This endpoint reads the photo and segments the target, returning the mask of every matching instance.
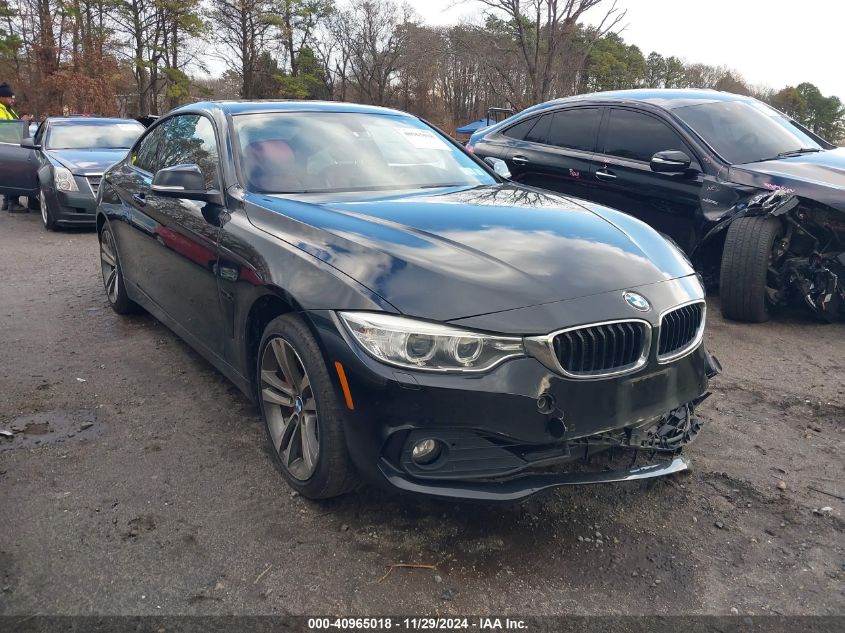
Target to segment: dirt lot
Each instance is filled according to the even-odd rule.
[[[35,214],[10,216],[0,215],[0,429],[15,429],[15,439],[0,439],[0,614],[380,614],[621,614],[729,614],[845,614],[845,501],[845,325],[816,325],[797,312],[763,325],[748,326],[721,321],[717,300],[711,300],[707,344],[726,367],[701,411],[708,423],[690,452],[693,473],[655,482],[561,490],[519,506],[477,506],[404,498],[369,488],[332,502],[312,503],[291,494],[270,462],[256,409],[199,356],[149,316],[120,318],[109,309],[101,286],[95,236],[92,232],[46,233]],[[384,578],[387,565],[400,562],[436,565],[436,570],[397,569]]]

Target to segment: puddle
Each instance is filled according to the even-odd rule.
[[[55,410],[22,416],[0,423],[0,431],[13,433],[13,437],[0,436],[0,452],[8,450],[24,448],[34,448],[71,441],[93,439],[102,434],[106,427],[98,420],[95,412],[90,410],[72,411]]]

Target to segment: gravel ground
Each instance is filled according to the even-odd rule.
[[[505,614],[843,614],[845,570],[843,444],[845,437],[845,325],[816,325],[799,312],[753,327],[721,320],[717,300],[710,300],[707,344],[726,367],[700,411],[708,423],[690,451],[693,473],[642,484],[609,485],[560,490],[516,506],[478,506],[407,498],[368,488],[331,502],[314,503],[290,494],[270,460],[256,408],[206,362],[149,315],[121,319],[109,309],[101,285],[94,232],[45,233],[37,215],[1,215],[0,224],[0,429],[14,429],[16,438],[0,440],[0,614]],[[395,569],[385,577],[388,566],[399,562],[432,565],[437,569]]]

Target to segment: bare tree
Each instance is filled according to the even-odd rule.
[[[268,49],[274,25],[277,21],[273,12],[273,6],[270,0],[211,0],[209,15],[217,35],[216,40],[221,48],[221,57],[229,69],[241,78],[241,98],[253,98],[258,91],[256,73],[260,55]]]
[[[614,0],[596,26],[590,29],[578,30],[578,23],[587,11],[606,3],[606,0],[476,0],[490,9],[494,17],[504,16],[498,27],[510,35],[516,56],[527,81],[525,94],[520,94],[514,90],[512,97],[516,104],[523,106],[547,100],[556,85],[561,85],[562,61],[572,60],[575,49],[572,45],[580,35],[585,41],[580,42],[580,51],[574,68],[581,68],[589,52],[589,43],[618,27],[626,14],[618,9]],[[511,67],[509,62],[500,70],[503,80],[511,80]]]
[[[314,48],[318,24],[334,12],[334,4],[332,0],[278,0],[278,12],[279,32],[285,57],[290,69],[290,75],[297,78],[299,74],[299,55],[303,48]]]
[[[350,79],[354,82],[358,99],[377,105],[388,105],[400,88],[397,80],[403,60],[403,52],[410,38],[410,27],[413,23],[408,7],[400,7],[388,0],[365,0],[344,10],[336,23],[336,33],[341,51],[341,57],[346,59]]]

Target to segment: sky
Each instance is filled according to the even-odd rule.
[[[807,81],[816,85],[825,96],[836,95],[845,101],[845,74],[843,48],[845,37],[845,3],[841,0],[703,0],[694,3],[687,0],[617,0],[618,7],[627,11],[622,35],[626,42],[637,45],[646,56],[653,50],[665,56],[673,55],[689,62],[728,66],[736,70],[752,85],[762,84],[777,89]],[[429,25],[449,25],[463,20],[477,21],[484,7],[475,0],[406,0]],[[588,17],[587,22],[598,22],[600,15]],[[603,11],[603,4],[595,12]]]

